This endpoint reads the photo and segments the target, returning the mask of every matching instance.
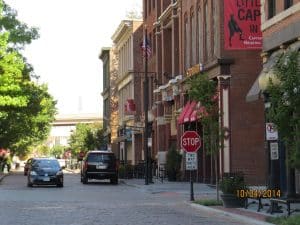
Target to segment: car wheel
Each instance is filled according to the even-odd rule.
[[[117,185],[118,183],[118,177],[114,177],[110,179],[110,183],[113,184]]]
[[[88,178],[84,176],[82,179],[82,183],[84,184],[88,184]]]
[[[55,186],[59,187],[63,187],[64,185],[64,183],[62,182],[59,183]]]
[[[56,184],[57,187],[63,187],[64,185],[63,186],[64,182],[63,177],[62,177],[60,178],[59,178]]]
[[[32,183],[28,181],[27,183],[27,187],[33,187],[33,184]]]

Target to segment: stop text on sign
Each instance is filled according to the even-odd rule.
[[[182,143],[183,146],[194,146],[199,145],[200,142],[200,138],[183,138]]]
[[[187,152],[196,152],[201,146],[201,139],[198,133],[194,131],[186,131],[181,137],[181,145],[182,149],[183,149]]]

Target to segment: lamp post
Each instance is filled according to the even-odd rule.
[[[149,93],[148,74],[148,62],[147,43],[147,27],[145,27],[144,42],[143,44],[145,45],[144,48],[145,61],[144,68],[145,75],[144,84],[144,124],[145,122],[144,129],[144,149],[145,167],[145,185],[148,185],[149,183],[149,159],[148,140],[148,97]]]

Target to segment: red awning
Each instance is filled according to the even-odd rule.
[[[187,103],[183,108],[180,115],[179,114],[178,121],[177,119],[178,124],[183,124],[184,122],[184,118],[185,114],[187,111],[190,105],[190,101],[187,102]]]
[[[184,123],[185,123],[190,121],[190,117],[193,112],[195,107],[197,103],[196,101],[192,101],[189,107],[184,116]]]
[[[193,122],[197,120],[198,118],[198,110],[194,109],[190,117],[190,122]]]

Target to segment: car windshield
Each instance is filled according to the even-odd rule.
[[[113,161],[114,157],[114,155],[110,154],[89,154],[88,159],[89,162],[105,162],[105,163]]]
[[[56,160],[38,160],[34,162],[34,166],[36,166],[44,168],[58,168],[60,167],[58,161]]]

